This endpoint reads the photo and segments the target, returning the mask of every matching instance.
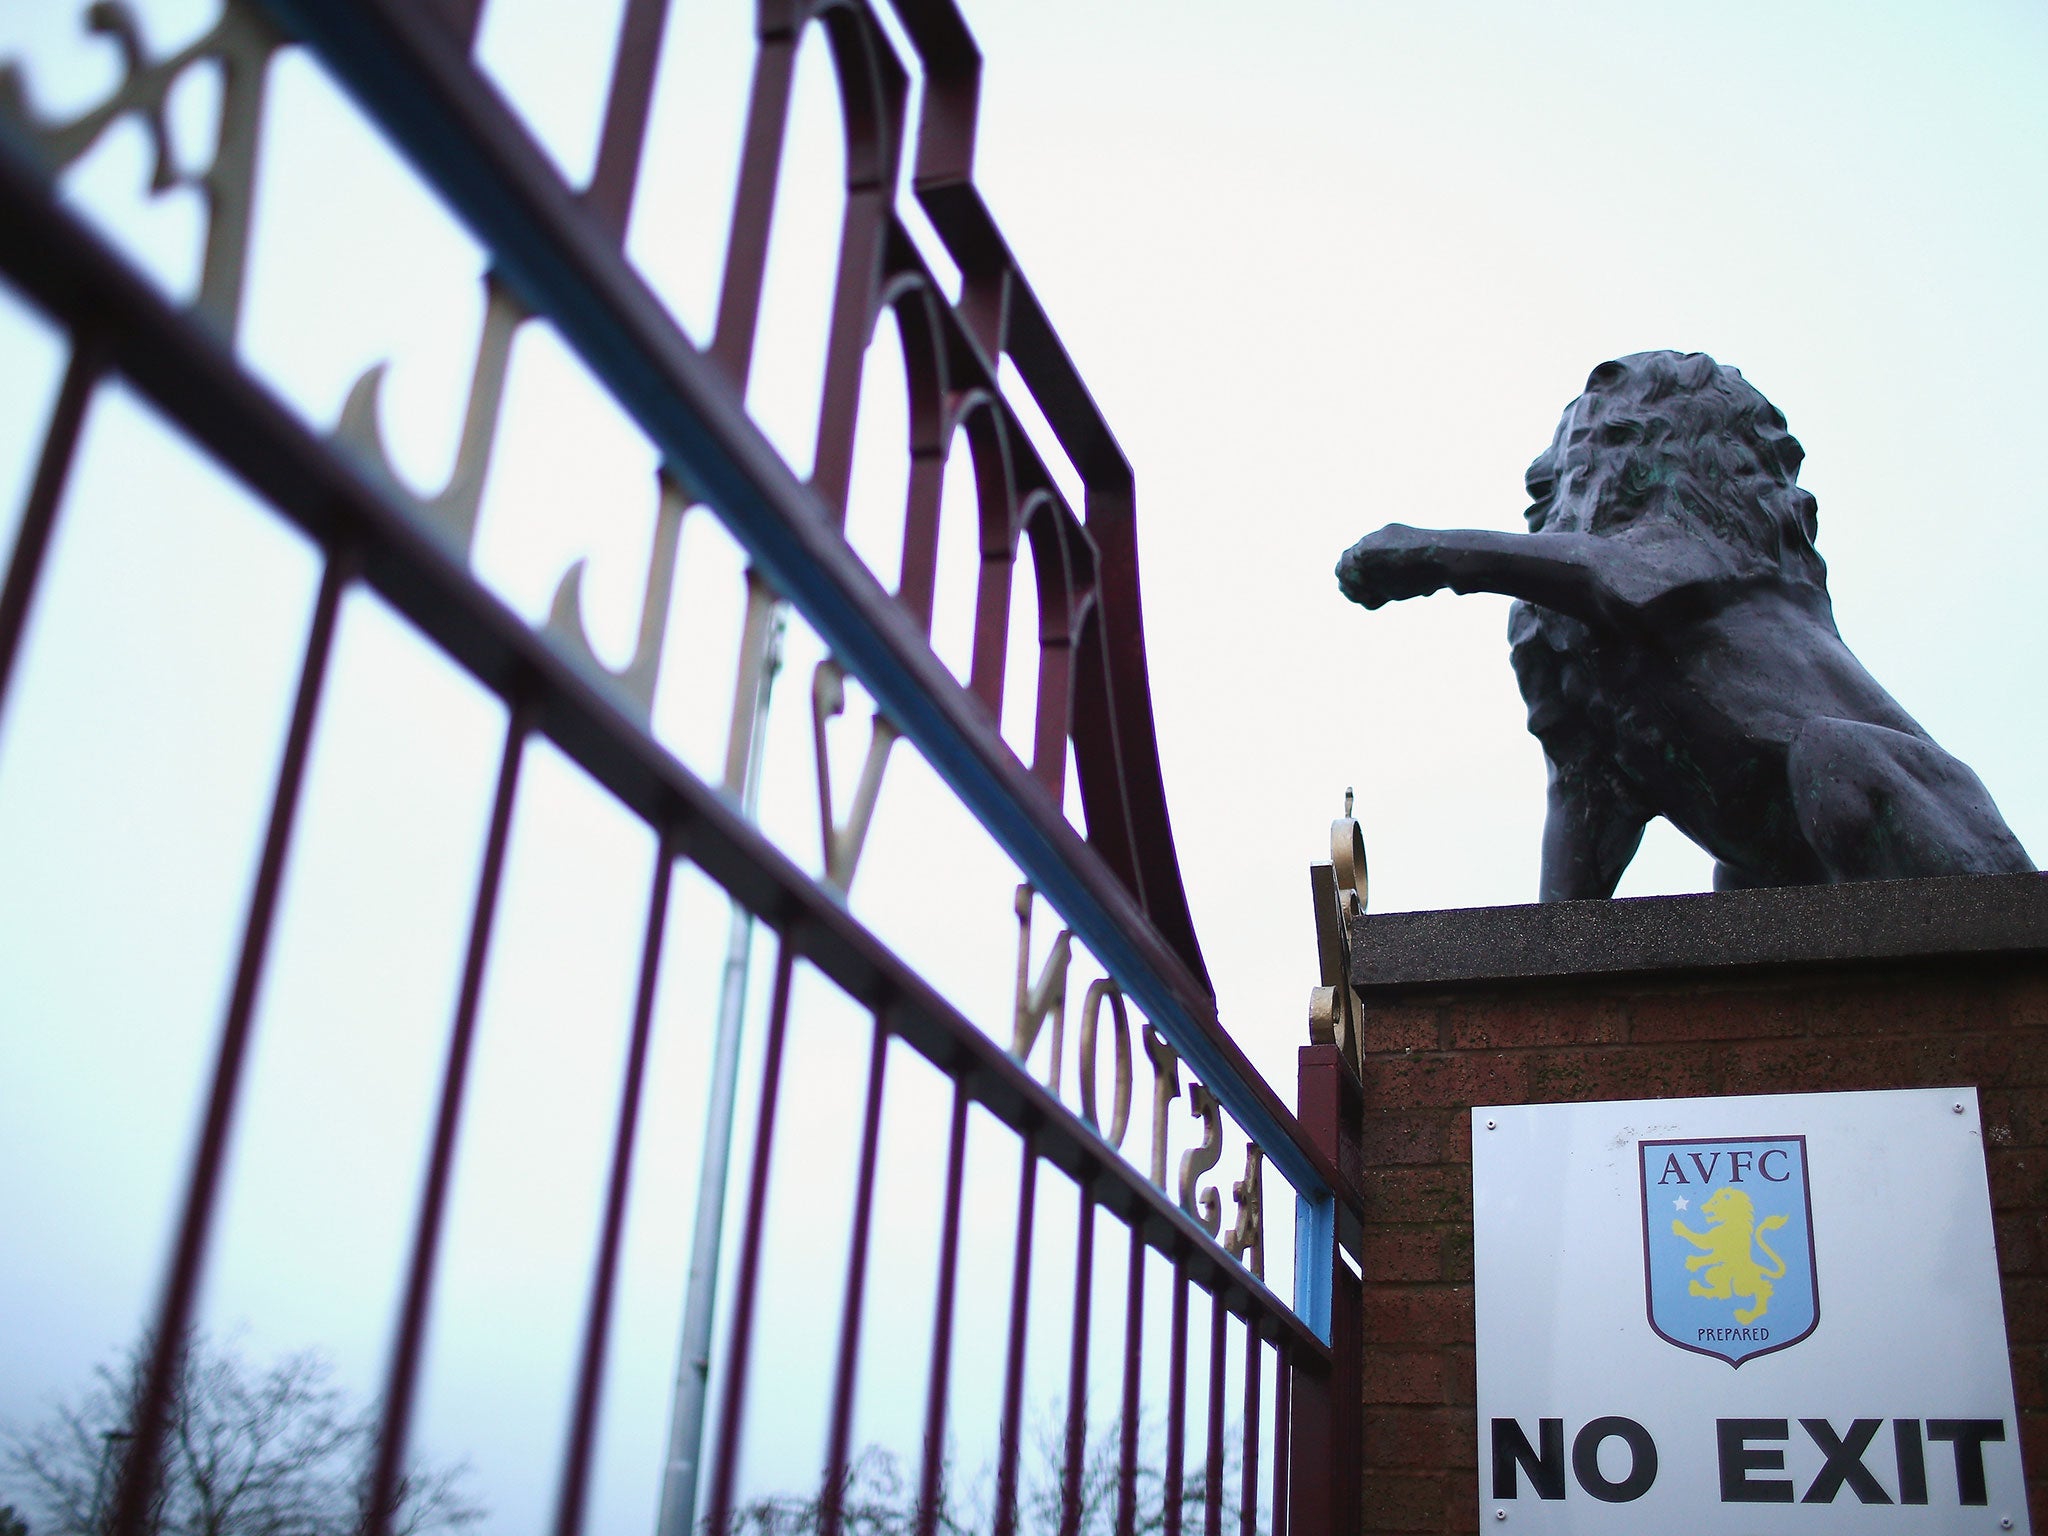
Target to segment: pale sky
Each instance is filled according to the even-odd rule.
[[[1803,441],[1842,633],[1882,683],[1987,784],[2036,858],[2048,847],[2041,496],[2026,470],[2048,402],[2046,15],[2024,4],[1274,4],[966,4],[987,60],[976,177],[1135,469],[1153,690],[1182,863],[1225,1023],[1287,1098],[1315,970],[1304,868],[1354,785],[1380,911],[1532,900],[1544,772],[1507,668],[1504,599],[1440,597],[1367,615],[1339,598],[1329,571],[1344,546],[1385,521],[1520,528],[1521,474],[1594,364],[1646,347],[1701,349],[1745,370]],[[0,1152],[9,1167],[0,1309],[39,1324],[0,1338],[0,1415],[26,1415],[126,1339],[155,1285],[163,1225],[189,1141],[191,1089],[212,1036],[315,571],[306,549],[123,397],[102,398],[0,742]],[[256,1077],[206,1316],[256,1354],[318,1342],[356,1392],[375,1388],[501,728],[495,707],[366,602],[350,606],[260,1023]],[[437,1455],[468,1455],[497,1510],[546,1499],[645,896],[646,835],[549,751],[531,760],[492,976],[421,1433]],[[398,472],[424,493],[445,478],[481,313],[478,254],[300,58],[276,64],[243,357],[323,429],[362,370],[390,358],[381,421]],[[474,563],[536,623],[576,557],[599,655],[624,659],[646,574],[653,454],[548,331],[522,332]],[[694,1105],[724,924],[716,893],[692,875],[679,883],[648,1130],[595,1526],[641,1532],[661,1436],[699,1123]],[[852,906],[978,1020],[1007,1037],[1015,872],[900,748]],[[745,82],[746,6],[678,0],[629,253],[695,339],[710,313]],[[805,48],[751,408],[802,470],[837,220],[835,106],[816,40]],[[614,1],[492,0],[481,54],[572,176],[587,167]],[[890,1068],[906,1106],[888,1185],[903,1202],[871,1331],[902,1379],[863,1403],[863,1437],[913,1445],[931,1236],[924,1219],[944,1100],[914,1061]],[[737,619],[737,554],[703,513],[686,523],[655,729],[701,773],[719,761]],[[771,1357],[776,1434],[750,1439],[754,1486],[799,1485],[822,1421],[812,1380],[838,1260],[814,1236],[791,1248]],[[854,1010],[816,998],[791,1095],[807,1206],[845,1185],[867,1034]],[[190,283],[194,210],[138,197],[146,162],[134,136],[110,139],[67,185],[176,292]],[[0,534],[11,526],[62,351],[0,296]],[[818,647],[798,626],[772,726],[763,822],[806,863],[817,844],[806,699]],[[98,99],[110,51],[80,43],[64,0],[0,10],[0,56],[27,51],[32,96],[57,117]],[[881,568],[893,562],[902,412],[879,349],[871,368],[849,537]],[[1005,1275],[1014,1150],[978,1132],[971,1151],[985,1303]],[[974,552],[950,482],[935,644],[962,662]],[[1703,889],[1706,856],[1655,827],[1623,894]],[[143,6],[160,45],[205,24],[202,2]],[[1286,1190],[1269,1177],[1277,1287],[1287,1293]],[[991,1405],[992,1365],[969,1354],[960,1401]],[[850,780],[867,725],[855,702],[834,776]],[[1034,1354],[1033,1401],[1064,1390],[1053,1356]],[[1029,689],[1011,686],[1005,734],[1028,740]],[[205,122],[199,87],[173,111],[182,135]],[[1041,1273],[1055,1273],[1073,1237],[1045,1236]],[[1145,1157],[1143,1094],[1125,1151]]]

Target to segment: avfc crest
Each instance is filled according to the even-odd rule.
[[[1639,1142],[1648,1317],[1653,1331],[1675,1346],[1719,1358],[1738,1368],[1748,1359],[1790,1347],[1808,1337],[1817,1325],[1819,1312],[1805,1137],[1799,1136],[1646,1141]]]

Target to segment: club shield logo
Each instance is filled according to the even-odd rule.
[[[1813,1334],[1819,1315],[1806,1142],[1803,1136],[1640,1141],[1639,1145],[1648,1319],[1655,1334],[1682,1349],[1719,1358],[1738,1368],[1747,1360],[1788,1348]]]

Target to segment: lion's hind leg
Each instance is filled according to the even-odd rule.
[[[1746,1325],[1754,1322],[1766,1312],[1773,1289],[1770,1281],[1759,1277],[1755,1282],[1755,1290],[1753,1294],[1755,1305],[1748,1309],[1737,1309],[1733,1315],[1739,1323]]]
[[[1795,810],[1805,837],[1833,882],[1963,874],[2033,872],[2034,865],[2001,816],[1987,789],[1969,767],[1927,739],[1863,721],[1822,718],[1807,721],[1791,744],[1786,767]]]
[[[1727,1299],[1732,1295],[1731,1278],[1725,1265],[1721,1265],[1709,1270],[1705,1280],[1695,1279],[1689,1286],[1689,1293],[1696,1297],[1715,1299]]]

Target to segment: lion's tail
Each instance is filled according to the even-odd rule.
[[[1787,1218],[1782,1215],[1775,1215],[1764,1218],[1757,1226],[1755,1237],[1757,1245],[1777,1268],[1770,1270],[1760,1270],[1763,1275],[1770,1279],[1782,1278],[1786,1272],[1785,1262],[1769,1245],[1764,1239],[1763,1234],[1787,1225]]]

